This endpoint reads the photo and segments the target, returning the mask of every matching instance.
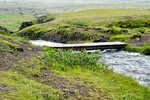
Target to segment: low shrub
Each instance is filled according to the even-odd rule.
[[[87,54],[89,53],[85,50],[81,51],[74,51],[70,50],[66,51],[67,50],[62,50],[48,49],[47,47],[46,52],[47,50],[46,58],[50,66],[55,69],[59,69],[65,71],[66,71],[70,68],[72,69],[81,68],[83,71],[89,69],[87,70],[92,70],[94,71],[99,69],[100,68],[101,68],[99,64],[97,63],[98,61],[101,57],[100,53],[98,50],[97,53]],[[103,65],[104,67],[104,64]]]

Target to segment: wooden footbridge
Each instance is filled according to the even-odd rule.
[[[58,44],[54,45],[49,46],[51,45],[48,46],[54,48],[59,49],[66,49],[81,50],[85,49],[88,50],[97,50],[112,49],[121,49],[125,47],[126,45],[127,47],[127,43],[119,42],[100,42],[96,43],[92,43],[80,44],[60,44],[56,45]]]

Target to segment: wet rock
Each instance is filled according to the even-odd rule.
[[[93,42],[95,43],[96,42],[108,42],[109,38],[107,37],[102,37],[104,38],[94,40]]]

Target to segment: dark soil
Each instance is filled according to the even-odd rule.
[[[130,45],[141,47],[139,46],[144,46],[145,44],[150,42],[150,34],[146,34],[144,35],[143,35],[141,39],[135,39],[134,41],[130,41],[129,44],[132,44]]]

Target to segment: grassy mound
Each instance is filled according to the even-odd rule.
[[[58,42],[66,43],[69,42],[88,41],[92,41],[96,39],[102,38],[103,35],[101,34],[94,34],[89,32],[83,31],[79,31],[74,28],[77,28],[73,26],[68,24],[62,24],[57,27],[44,27],[41,25],[37,25],[26,28],[14,34],[17,35],[28,38],[32,40],[40,39],[53,41]]]

